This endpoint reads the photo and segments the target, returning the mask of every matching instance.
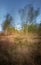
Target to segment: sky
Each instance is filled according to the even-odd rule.
[[[18,24],[21,22],[20,17],[18,11],[23,8],[27,5],[30,4],[34,5],[35,8],[40,8],[40,14],[38,18],[37,17],[37,21],[40,21],[41,19],[41,0],[0,0],[0,32],[2,29],[2,24],[5,19],[6,14],[8,13],[13,16],[13,18],[16,23],[16,25],[17,25],[20,26]],[[16,26],[16,27],[17,27],[17,26]]]

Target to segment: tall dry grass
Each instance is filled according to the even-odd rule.
[[[41,65],[41,42],[40,39],[38,39],[38,35],[35,34],[33,35],[33,34],[24,34],[24,33],[19,33],[14,35],[9,35],[9,36],[3,36],[4,37],[0,36],[0,65]],[[12,41],[13,38],[13,41]],[[36,40],[35,39],[36,39]],[[35,42],[34,42],[35,41]]]

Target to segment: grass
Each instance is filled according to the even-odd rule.
[[[19,33],[15,33],[15,35],[10,35],[6,36],[8,35],[2,36],[0,36],[0,65],[41,65],[41,42],[36,42],[38,43],[32,42],[32,41],[34,37],[39,37],[35,34],[31,34],[27,33],[29,34]],[[41,40],[36,39],[39,41]],[[13,39],[13,43],[12,41]],[[12,37],[13,37],[13,38],[12,39]],[[4,39],[4,40],[3,41],[3,39]],[[35,39],[34,40],[35,42]],[[29,43],[29,41],[30,41],[30,42]]]

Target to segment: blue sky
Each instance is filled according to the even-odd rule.
[[[17,24],[19,24],[21,20],[20,19],[18,11],[23,8],[25,7],[23,6],[26,6],[28,4],[33,4],[35,8],[40,8],[40,15],[37,20],[38,21],[40,21],[41,19],[41,0],[0,0],[0,31],[1,29],[1,25],[3,22],[5,18],[5,16],[8,12],[9,13],[13,16],[14,20],[16,23]]]

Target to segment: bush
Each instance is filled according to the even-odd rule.
[[[37,26],[38,25],[32,24],[28,26],[28,32],[32,32],[35,33],[38,31]]]

